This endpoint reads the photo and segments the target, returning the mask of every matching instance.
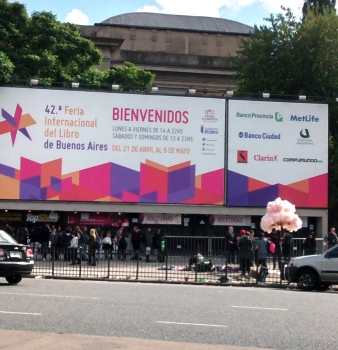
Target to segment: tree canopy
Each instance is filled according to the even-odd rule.
[[[97,49],[92,41],[81,37],[79,27],[73,24],[59,22],[51,12],[36,12],[29,16],[24,5],[18,2],[10,3],[6,0],[0,0],[0,83],[7,83],[11,77],[18,80],[27,81],[32,78],[38,78],[41,85],[62,84],[77,81],[86,84],[89,88],[101,87],[112,80],[121,85],[121,90],[127,90],[137,86],[147,88],[151,86],[154,79],[154,75],[143,70],[139,70],[132,64],[126,64],[111,71],[101,72],[96,67],[102,62],[102,53]]]
[[[297,95],[301,92],[313,100],[327,101],[329,105],[329,128],[330,132],[329,149],[329,213],[338,212],[338,104],[335,99],[338,88],[338,17],[335,12],[324,8],[322,12],[308,7],[307,15],[299,22],[290,10],[283,8],[284,12],[275,16],[271,15],[267,21],[271,25],[255,26],[250,38],[242,41],[242,50],[238,52],[239,58],[233,60],[239,80],[238,85],[238,91],[250,93],[267,91],[278,96],[278,98],[290,98]]]
[[[304,18],[305,17],[306,17],[308,10],[309,9],[317,12],[323,14],[324,10],[325,9],[329,11],[335,11],[336,0],[305,0],[302,10]]]

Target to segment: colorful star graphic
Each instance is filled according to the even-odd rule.
[[[34,120],[30,114],[22,114],[22,110],[21,105],[17,104],[14,116],[13,118],[8,112],[1,108],[1,113],[5,121],[0,122],[0,135],[4,134],[9,133],[11,134],[12,144],[14,146],[18,130],[31,141],[31,138],[26,128],[27,127],[36,124],[35,120]]]

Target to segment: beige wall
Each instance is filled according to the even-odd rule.
[[[235,90],[236,84],[236,77],[231,63],[230,56],[236,56],[239,49],[240,41],[243,36],[237,35],[179,31],[118,27],[97,25],[93,26],[81,26],[81,35],[92,40],[104,55],[103,65],[98,68],[105,70],[121,64],[125,61],[133,62],[137,66],[151,71],[156,74],[155,84],[159,86],[181,87],[186,88],[192,86],[198,89],[218,90],[230,87]]]

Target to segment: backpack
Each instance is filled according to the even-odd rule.
[[[100,239],[98,238],[96,238],[94,245],[95,249],[100,249],[101,244],[100,243]]]
[[[268,251],[273,254],[275,251],[275,244],[272,242],[268,240],[267,243],[268,247]]]

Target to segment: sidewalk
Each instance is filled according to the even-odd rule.
[[[269,350],[267,349],[262,349],[221,345],[198,344],[194,343],[171,342],[132,338],[124,338],[84,335],[80,334],[59,334],[28,331],[6,330],[0,330],[1,349],[22,350],[35,350],[39,348],[45,348],[49,350],[57,350],[61,349],[74,350],[79,350],[83,349],[90,350],[102,349],[139,350],[159,349],[164,350],[176,350],[180,348],[187,350]]]

